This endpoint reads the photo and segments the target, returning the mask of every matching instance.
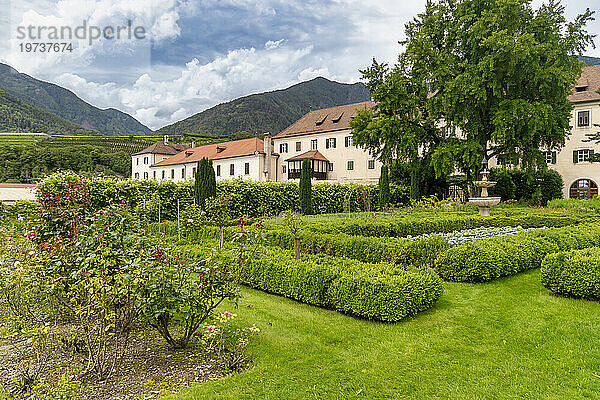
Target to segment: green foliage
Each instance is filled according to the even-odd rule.
[[[102,110],[83,101],[70,91],[59,86],[32,78],[26,74],[22,74],[5,64],[0,64],[0,88],[4,91],[24,102],[43,110],[39,110],[47,114],[51,113],[74,124],[87,127],[106,135],[141,134],[148,134],[151,130],[129,115],[113,108]]]
[[[583,224],[580,225],[530,231],[513,236],[501,237],[470,242],[452,248],[438,256],[435,262],[435,268],[443,279],[458,282],[483,282],[488,281],[534,268],[539,268],[545,255],[561,251],[586,248],[600,245],[600,232],[598,224]]]
[[[490,196],[500,196],[503,202],[512,199],[516,199],[515,194],[516,186],[513,180],[509,171],[505,169],[494,168],[490,172],[490,180],[497,182],[494,187],[490,188],[489,192]]]
[[[214,107],[171,125],[159,129],[156,134],[177,134],[181,133],[227,135],[235,132],[246,131],[256,135],[266,132],[279,133],[292,124],[312,109],[318,109],[371,100],[368,90],[361,84],[348,85],[330,81],[323,78],[317,78],[310,81],[304,82],[286,89],[243,97]]]
[[[344,257],[368,263],[376,263],[383,262],[414,266],[431,265],[438,254],[448,248],[448,243],[442,238],[435,235],[429,238],[417,239],[397,239],[357,236],[353,236],[340,233],[336,234],[314,234],[308,230],[299,235],[301,252],[311,254],[324,254],[332,256]],[[265,235],[267,243],[289,249],[294,249],[294,236],[285,231],[273,230],[266,230]]]
[[[125,203],[133,209],[139,205],[154,199],[161,202],[162,220],[175,219],[177,215],[176,198],[193,198],[193,182],[186,181],[178,183],[168,180],[118,180],[107,178],[82,178],[89,183],[92,207],[98,209],[114,204]],[[267,215],[277,215],[287,210],[300,211],[299,184],[292,182],[260,182],[239,179],[230,181],[218,181],[217,186],[217,196],[226,195],[230,198],[227,214],[234,216],[256,217]],[[344,203],[349,191],[359,186],[354,184],[324,183],[312,185],[312,202],[315,213],[328,213],[345,212]],[[407,188],[390,184],[390,202],[398,206],[407,202]],[[351,211],[360,210],[365,206],[360,198],[353,196],[351,200]],[[378,189],[376,185],[366,186],[374,203],[378,197]],[[156,213],[151,221],[155,221],[159,218]]]
[[[199,204],[202,209],[205,210],[207,198],[208,199],[216,196],[216,182],[215,173],[211,162],[206,158],[204,158],[198,162],[194,186],[194,193],[197,204]]]
[[[547,255],[544,259],[541,266],[541,281],[543,285],[553,293],[569,297],[600,300],[600,247],[595,247],[586,249],[561,252]]]
[[[310,304],[328,308],[359,317],[389,322],[395,322],[429,308],[437,301],[443,290],[439,277],[431,269],[403,268],[386,264],[368,264],[342,258],[323,256],[302,256],[301,260],[294,260],[292,253],[270,249],[248,263],[242,273],[242,282],[247,285],[267,292],[281,295]],[[186,246],[184,252],[194,253],[194,247]],[[198,258],[203,257],[202,252]]]
[[[535,170],[531,170],[505,169],[498,168],[490,170],[490,180],[498,182],[496,186],[490,189],[490,195],[495,196],[500,196],[503,201],[513,199],[529,201],[530,200],[536,204],[546,205],[550,200],[562,198],[563,192],[563,182],[562,178],[558,172],[549,169]]]
[[[16,97],[12,96],[4,91],[0,89],[0,132],[14,132],[60,134],[85,135],[99,135],[100,133],[94,130],[84,128],[83,126],[77,125],[55,115],[41,108],[36,107],[29,104]]]
[[[300,209],[304,215],[309,215],[313,214],[312,194],[311,181],[311,160],[305,159],[302,163],[302,167],[300,180],[299,185]]]
[[[600,213],[600,197],[596,197],[591,199],[555,199],[548,202],[548,208],[558,210],[563,210],[568,211],[571,213]]]
[[[556,1],[535,9],[529,0],[504,1],[483,0],[440,1],[428,2],[424,11],[406,25],[404,47],[397,64],[391,69],[374,61],[370,69],[362,72],[377,105],[374,109],[361,111],[352,123],[355,143],[370,149],[384,159],[394,156],[411,163],[423,158],[425,163],[434,167],[437,177],[446,176],[458,170],[472,180],[480,169],[482,160],[495,156],[513,156],[527,166],[541,164],[540,147],[562,147],[569,132],[572,105],[567,99],[583,65],[575,56],[593,42],[593,36],[587,33],[586,26],[593,18],[593,12],[588,10],[571,22],[566,22],[563,5]],[[435,125],[442,119],[447,125],[445,130]]]
[[[381,175],[379,179],[379,205],[381,209],[384,209],[389,205],[390,191],[389,183],[388,168],[387,164],[381,167]]]

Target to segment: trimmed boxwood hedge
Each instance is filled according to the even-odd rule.
[[[439,298],[443,291],[442,282],[438,275],[430,268],[404,268],[396,265],[364,263],[344,258],[321,255],[303,255],[300,260],[294,260],[291,251],[268,249],[246,264],[241,275],[243,284],[266,292],[280,295],[309,304],[332,309],[351,315],[367,319],[388,322],[396,322],[430,308]],[[188,246],[177,246],[178,251],[198,260],[204,259],[208,253],[205,246]]]
[[[541,266],[541,283],[554,294],[577,298],[585,298],[589,299],[600,300],[600,247],[594,247],[586,249],[561,252],[547,255],[544,259]]]
[[[335,234],[316,234],[304,231],[300,236],[302,252],[310,254],[324,254],[332,256],[345,257],[367,263],[377,263],[384,262],[396,264],[419,266],[432,266],[436,256],[449,247],[448,242],[440,236],[434,235],[430,237],[419,239],[406,239],[352,236],[341,233]],[[269,245],[292,249],[294,245],[294,238],[292,234],[284,230],[266,230],[265,237]]]
[[[539,268],[544,257],[548,254],[567,250],[588,248],[600,245],[600,225],[592,223],[558,228],[554,228],[524,232],[514,236],[500,237],[470,242],[452,248],[440,254],[435,261],[435,268],[443,279],[458,282],[483,282],[518,273],[528,269]]]
[[[425,216],[413,215],[398,217],[389,217],[354,219],[333,219],[326,221],[311,222],[307,224],[307,230],[317,233],[343,233],[351,235],[377,237],[396,237],[415,236],[432,233],[444,233],[481,227],[494,227],[521,226],[525,228],[546,227],[560,227],[574,224],[579,222],[578,216],[537,214],[517,216],[507,216],[499,215],[488,217],[484,217],[477,215],[460,215],[452,214],[446,215],[442,213],[438,216],[427,215]]]

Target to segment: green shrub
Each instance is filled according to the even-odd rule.
[[[190,199],[194,197],[194,184],[192,180],[176,183],[169,180],[119,180],[107,178],[97,178],[91,179],[78,177],[89,185],[91,206],[97,210],[111,205],[124,203],[134,209],[151,201],[161,204],[161,220],[177,219],[177,199]],[[257,182],[240,179],[217,182],[217,196],[226,195],[231,199],[228,213],[233,216],[256,217],[267,215],[277,215],[288,210],[300,212],[299,185],[294,182]],[[350,191],[359,185],[353,184],[325,183],[312,184],[312,203],[314,214],[344,212],[344,203]],[[408,200],[408,188],[390,184],[390,202],[395,205],[405,204]],[[365,203],[357,196],[353,196],[350,205],[352,211],[362,210]],[[371,198],[371,204],[376,204],[379,193],[377,185],[369,185],[367,188]],[[158,220],[158,206],[156,212],[148,213],[152,222]],[[53,191],[60,192],[60,187],[55,187]],[[49,180],[46,186],[50,188],[52,180]]]
[[[432,233],[445,233],[460,230],[482,227],[522,226],[526,228],[550,226],[564,226],[577,223],[579,219],[576,215],[566,216],[539,214],[516,216],[495,215],[490,217],[482,217],[478,215],[461,215],[440,213],[436,215],[411,215],[400,217],[362,218],[345,219],[341,218],[336,220],[318,221],[307,224],[307,229],[315,233],[345,233],[351,235],[388,237],[396,237],[415,236]]]
[[[516,186],[512,179],[511,175],[508,170],[501,168],[495,168],[490,171],[490,180],[498,183],[490,189],[490,196],[500,196],[503,201],[515,199],[515,194]]]
[[[528,269],[539,268],[545,255],[560,251],[586,248],[600,245],[600,224],[583,224],[581,225],[524,232],[514,236],[499,237],[471,242],[452,248],[440,254],[435,261],[435,268],[443,279],[458,282],[483,282],[518,273]]]
[[[429,308],[436,302],[443,292],[441,280],[433,270],[426,268],[405,268],[388,264],[378,264],[364,263],[344,258],[321,255],[303,255],[300,260],[294,260],[292,253],[288,251],[268,249],[260,256],[246,264],[242,272],[242,283],[257,289],[291,298],[302,302],[335,310],[363,318],[388,322],[395,322]],[[184,246],[181,251],[196,259],[206,258],[206,250],[200,246]]]
[[[305,231],[300,234],[301,252],[311,254],[323,254],[334,256],[345,257],[367,263],[378,263],[382,262],[406,265],[431,265],[438,254],[448,248],[448,244],[440,235],[421,239],[403,239],[353,236],[340,233],[336,234],[320,234],[316,235],[310,232]],[[266,230],[265,237],[268,244],[293,250],[294,236],[286,230]]]
[[[545,257],[541,266],[541,283],[554,294],[577,298],[583,298],[600,300],[600,248],[594,247],[581,250],[575,250],[550,254]]]

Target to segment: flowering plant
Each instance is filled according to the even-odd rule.
[[[237,328],[233,323],[237,316],[236,314],[226,311],[214,317],[212,324],[202,324],[202,336],[206,344],[208,350],[217,355],[227,370],[232,371],[240,370],[244,366],[245,360],[244,354],[247,347],[252,336],[260,332],[260,329],[255,325],[245,328]]]

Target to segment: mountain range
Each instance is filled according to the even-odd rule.
[[[126,113],[111,108],[103,110],[89,104],[81,99],[69,90],[54,84],[42,81],[17,71],[8,65],[0,63],[0,89],[13,96],[31,105],[45,110],[63,119],[87,129],[96,131],[103,135],[127,135],[134,134],[143,135],[151,132],[151,130]]]
[[[178,122],[164,127],[156,131],[156,134],[202,134],[225,135],[240,131],[248,131],[254,134],[269,132],[278,133],[297,120],[312,109],[317,109],[342,105],[370,100],[370,94],[367,88],[361,83],[345,84],[332,81],[321,77],[294,85],[286,89],[250,95],[225,103],[216,106]]]
[[[7,65],[0,63],[0,131],[9,132],[42,131],[48,133],[60,133],[78,135],[140,135],[149,134],[151,130],[126,113],[111,108],[103,110],[87,103],[68,90],[57,85],[42,81],[21,73]],[[285,89],[250,95],[229,102],[223,103],[180,121],[157,130],[156,135],[176,135],[180,134],[203,135],[230,135],[237,132],[246,131],[256,134],[267,132],[277,134],[310,110],[336,106],[369,100],[370,96],[368,89],[361,83],[343,84],[320,77],[297,84]],[[600,58],[584,56],[579,58],[588,65],[600,65]]]
[[[38,133],[80,135],[100,135],[98,131],[91,130],[72,123],[56,115],[41,108],[33,106],[18,98],[13,96],[0,89],[0,132],[15,132]]]

